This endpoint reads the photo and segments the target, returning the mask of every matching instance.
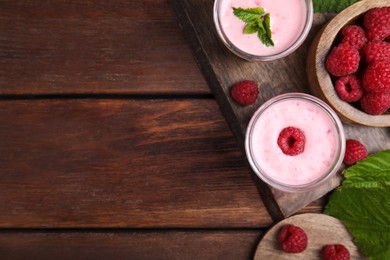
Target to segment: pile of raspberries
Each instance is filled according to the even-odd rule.
[[[386,113],[390,107],[390,7],[382,7],[368,10],[361,19],[350,25],[345,26],[340,32],[338,36],[337,43],[326,57],[325,66],[328,71],[332,76],[335,88],[339,98],[359,108],[368,114],[375,115]]]

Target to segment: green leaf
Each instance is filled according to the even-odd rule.
[[[359,1],[360,0],[313,0],[313,4],[314,12],[335,12],[337,13],[341,11],[351,5]]]
[[[244,22],[249,24],[250,23],[257,20],[262,15],[265,13],[263,8],[249,8],[245,9],[241,8],[237,8],[233,7],[233,11],[234,15],[240,19]]]
[[[340,187],[333,192],[325,209],[325,213],[333,216],[341,220],[354,238],[354,241],[362,253],[374,260],[379,259],[390,259],[390,174],[390,149],[370,156],[362,161],[344,171],[345,179]]]
[[[259,31],[259,26],[257,22],[255,22],[257,21],[253,22],[247,25],[244,29],[244,34],[250,34],[255,33]]]
[[[269,40],[271,45],[273,46],[274,44],[272,40],[272,32],[270,28],[270,15],[268,14],[267,13],[264,17],[264,26],[266,33],[266,35]]]
[[[275,45],[272,39],[272,34],[270,26],[270,15],[265,13],[263,8],[248,8],[246,9],[233,7],[233,11],[234,15],[247,24],[242,32],[245,34],[250,34],[257,33],[258,37],[264,45],[269,46]]]
[[[273,41],[267,36],[267,34],[262,33],[258,32],[258,37],[264,45],[268,46],[266,47],[272,46],[274,45]]]

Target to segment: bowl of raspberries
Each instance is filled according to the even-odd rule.
[[[350,6],[338,14],[327,24],[322,28],[314,40],[310,48],[307,63],[307,71],[310,88],[313,94],[321,98],[329,104],[345,122],[368,126],[385,127],[390,126],[390,0],[362,0]]]

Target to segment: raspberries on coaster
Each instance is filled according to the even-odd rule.
[[[231,97],[238,103],[244,106],[246,106],[251,105],[255,103],[258,96],[259,92],[258,86],[256,82],[248,80],[244,80],[233,85],[231,89]]]
[[[332,245],[327,245],[323,247],[322,254],[322,259],[327,260],[349,260],[350,258],[350,254],[348,250],[344,245],[340,244],[336,244]]]
[[[287,253],[298,253],[302,252],[307,248],[308,242],[308,238],[304,230],[297,226],[295,226],[291,224],[286,224],[288,225],[283,226],[279,232],[278,235],[279,242],[282,250]]]
[[[382,7],[380,8],[373,8],[366,12],[362,19],[358,20],[353,24],[345,26],[339,33],[338,41],[327,56],[325,60],[325,67],[331,75],[337,93],[340,99],[371,115],[378,115],[387,113],[390,107],[390,101],[388,101],[390,92],[390,7]]]

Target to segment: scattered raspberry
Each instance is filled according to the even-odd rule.
[[[365,55],[365,59],[367,63],[370,63],[374,61],[383,60],[390,60],[390,43],[384,42],[369,42],[362,48],[363,52]]]
[[[238,103],[244,106],[250,105],[254,103],[255,103],[259,93],[259,90],[257,85],[256,82],[248,80],[244,80],[233,85],[231,89],[231,95],[234,100]]]
[[[288,225],[283,226],[279,232],[278,235],[279,240],[281,247],[284,252],[291,253],[298,253],[304,251],[306,248],[308,243],[308,239],[306,234],[303,229],[300,228],[291,224],[286,224]]]
[[[368,153],[367,150],[363,144],[356,140],[352,139],[348,139],[346,142],[346,148],[343,162],[348,165],[352,165],[361,160],[362,160],[367,157]]]
[[[379,60],[381,61],[376,61],[371,63],[367,68],[364,73],[362,81],[363,87],[367,92],[373,92],[377,93],[382,92],[389,92],[390,90],[390,59],[389,61],[385,60]]]
[[[367,38],[370,40],[374,41],[375,40],[379,40],[379,41],[383,40],[390,35],[390,7],[384,7],[380,8],[374,8],[366,12],[365,16],[364,17],[364,25],[366,29]]]
[[[341,34],[343,37],[340,43],[344,43],[349,45],[359,50],[360,49],[365,45],[368,40],[367,39],[366,34],[363,28],[357,25],[348,25],[341,30]]]
[[[345,76],[356,72],[359,66],[360,58],[359,53],[357,49],[349,45],[345,44],[340,44],[332,49],[332,50],[326,59],[326,67],[329,72],[330,73],[335,76]]]
[[[362,107],[363,111],[371,115],[379,115],[385,113],[390,107],[390,93],[383,92],[381,93],[368,93],[364,94],[360,102]]]
[[[280,133],[277,141],[278,145],[284,154],[292,156],[298,155],[304,151],[305,141],[305,136],[303,132],[299,128],[291,127],[291,126],[283,129]]]
[[[325,260],[349,260],[350,258],[350,254],[347,248],[343,245],[339,244],[335,244],[335,245],[325,245],[322,251],[322,258]]]
[[[364,91],[360,81],[355,75],[351,74],[352,75],[345,76],[338,79],[337,80],[335,86],[336,91],[339,97],[343,100],[347,102],[355,102],[361,99],[364,93]]]

